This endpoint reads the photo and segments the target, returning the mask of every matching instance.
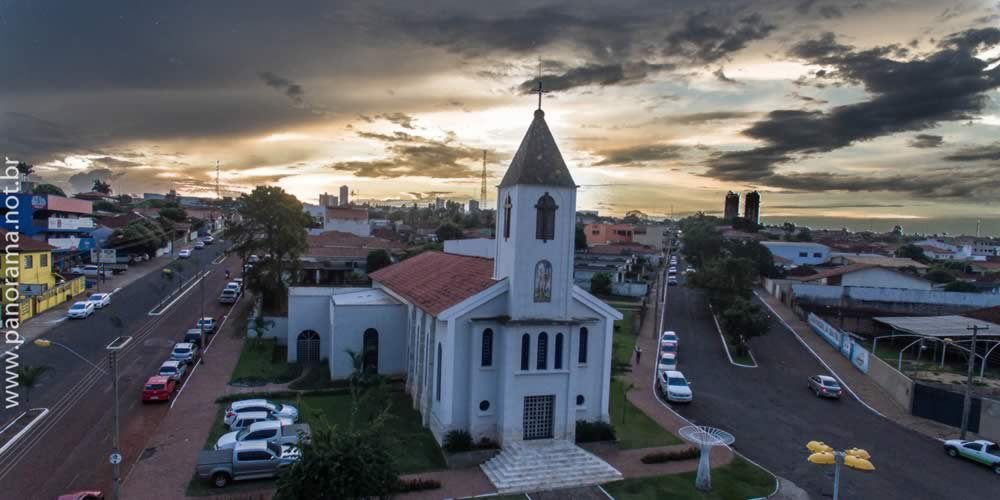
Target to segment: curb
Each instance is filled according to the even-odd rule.
[[[7,451],[13,445],[36,424],[44,418],[50,411],[48,408],[42,408],[43,411],[27,425],[16,434],[6,443],[0,448],[0,455]],[[28,414],[26,412],[10,423],[5,429],[22,417]]]
[[[754,364],[752,365],[738,363],[733,360],[729,347],[723,334],[715,313],[711,305],[709,303],[709,307],[713,320],[718,332],[723,346],[730,363],[734,366],[745,368],[757,368],[758,365],[751,351],[748,348],[747,352]]]

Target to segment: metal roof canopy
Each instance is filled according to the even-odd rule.
[[[975,325],[988,330],[981,329],[978,334],[979,337],[989,336],[994,337],[1000,336],[1000,325],[984,321],[957,315],[949,315],[947,316],[898,317],[874,317],[873,319],[896,330],[920,336],[939,338],[971,337],[972,331],[967,329]]]

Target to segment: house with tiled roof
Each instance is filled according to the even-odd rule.
[[[327,359],[332,379],[344,379],[355,371],[349,350],[360,354],[364,371],[402,378],[424,423],[440,443],[450,431],[466,431],[477,441],[485,437],[501,444],[505,450],[527,440],[555,441],[573,447],[577,421],[608,421],[613,323],[623,315],[573,283],[577,187],[546,123],[543,112],[539,109],[499,186],[493,258],[428,251],[371,273],[372,289],[338,292],[335,288],[292,287],[289,299],[288,360],[308,363]],[[621,476],[609,466],[586,480],[600,482]],[[504,478],[487,474],[499,490]]]
[[[863,263],[857,263],[826,269],[812,275],[795,278],[799,281],[807,283],[836,286],[866,287],[919,290],[933,290],[933,283],[913,274],[901,271],[897,268]]]

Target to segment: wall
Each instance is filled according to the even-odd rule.
[[[815,265],[824,263],[828,261],[830,256],[829,248],[821,244],[806,242],[799,243],[791,242],[772,242],[766,241],[761,243],[768,248],[773,254],[789,260],[798,265]],[[799,254],[803,252],[807,253],[804,257]],[[818,258],[815,254],[819,254]]]
[[[50,288],[45,292],[33,298],[33,313],[38,314],[65,302],[75,296],[85,291],[85,278],[81,276],[60,285]]]
[[[877,357],[872,355],[869,360],[869,368],[868,375],[884,390],[892,397],[894,401],[909,413],[912,408],[913,381]]]
[[[613,282],[611,287],[613,296],[614,295],[633,297],[645,297],[648,291],[648,283],[626,282]],[[587,288],[589,291],[589,286]]]
[[[985,438],[996,442],[1000,441],[1000,401],[982,398],[982,402],[979,425],[979,435]]]
[[[496,249],[496,243],[495,239],[481,238],[473,239],[449,240],[444,241],[444,249],[445,253],[487,258],[491,259],[495,257]]]
[[[1000,296],[992,294],[962,293],[927,290],[913,290],[886,288],[858,287],[847,287],[823,285],[795,284],[792,288],[797,300],[810,299],[821,302],[826,301],[840,301],[842,296],[848,300],[855,301],[931,305],[944,305],[968,308],[986,308],[1000,305]]]
[[[324,220],[323,231],[338,231],[345,232],[360,236],[371,236],[371,226],[367,220],[351,219],[336,219],[328,218]]]
[[[331,379],[343,379],[349,377],[355,370],[347,350],[362,354],[363,349],[364,332],[373,327],[378,333],[378,373],[384,375],[403,375],[406,371],[406,306],[399,304],[375,305],[362,304],[358,305],[334,305],[332,339],[329,349]]]
[[[331,340],[332,321],[331,314],[333,288],[290,287],[289,292],[288,317],[289,319],[286,338],[288,361],[293,362],[297,360],[297,337],[303,330],[313,330],[320,334],[320,347],[321,359],[326,359]]]

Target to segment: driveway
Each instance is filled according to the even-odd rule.
[[[940,442],[905,428],[873,413],[848,396],[838,401],[817,399],[806,387],[807,377],[826,371],[784,326],[773,320],[769,334],[751,341],[758,368],[743,368],[731,365],[723,349],[722,342],[701,293],[682,286],[669,287],[664,330],[675,330],[680,338],[679,367],[692,383],[695,399],[690,405],[676,407],[679,413],[698,424],[719,427],[734,434],[736,448],[750,458],[806,490],[814,499],[832,495],[832,467],[809,464],[804,444],[811,440],[821,440],[839,449],[855,447],[864,448],[872,454],[876,472],[866,473],[845,469],[841,478],[841,498],[860,499],[945,499],[988,498],[997,486],[997,478],[989,469],[946,457]]]

